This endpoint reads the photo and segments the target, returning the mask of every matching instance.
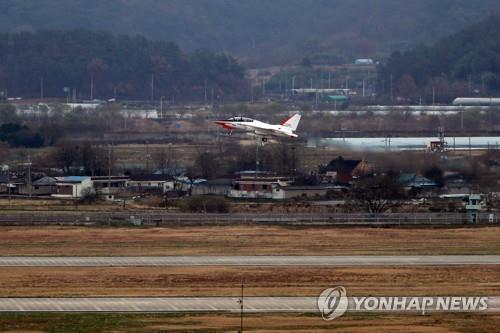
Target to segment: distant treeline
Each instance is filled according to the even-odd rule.
[[[490,17],[482,22],[444,39],[429,47],[421,46],[404,53],[397,52],[392,55],[385,66],[381,66],[380,75],[381,87],[385,87],[384,91],[385,95],[390,94],[390,86],[392,81],[394,95],[408,98],[429,97],[432,93],[437,94],[445,101],[460,95],[478,95],[489,96],[500,92],[500,15]]]
[[[231,99],[248,92],[247,83],[244,76],[244,69],[230,56],[202,50],[187,54],[182,52],[176,44],[158,41],[152,41],[139,36],[116,36],[109,33],[84,30],[70,31],[43,31],[32,33],[0,33],[0,90],[12,96],[38,97],[43,93],[44,97],[71,96],[76,88],[76,98],[89,99],[92,91],[93,98],[150,99],[152,95],[157,101],[162,95],[167,100],[204,99],[206,95],[211,99]]]
[[[63,0],[1,0],[0,5],[0,31],[16,32],[21,31],[36,31],[42,29],[84,29],[108,31],[115,33],[136,33],[155,40],[174,41],[187,51],[202,48],[227,51],[240,56],[249,64],[257,66],[296,64],[304,57],[309,57],[314,64],[336,64],[344,59],[351,60],[355,57],[377,57],[402,48],[407,49],[421,42],[429,43],[487,17],[489,13],[500,10],[500,1],[496,0],[274,0]]]

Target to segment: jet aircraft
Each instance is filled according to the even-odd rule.
[[[251,118],[243,117],[235,117],[224,120],[218,120],[214,122],[228,130],[230,135],[235,130],[242,130],[246,132],[250,135],[260,137],[263,142],[267,142],[270,137],[287,137],[296,138],[299,136],[295,133],[301,119],[301,114],[295,114],[278,125],[271,124],[259,121]]]

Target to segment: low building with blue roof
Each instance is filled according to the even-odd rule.
[[[66,177],[56,177],[56,192],[51,196],[61,198],[80,198],[90,191],[93,191],[93,183],[90,177],[84,176],[68,176]]]

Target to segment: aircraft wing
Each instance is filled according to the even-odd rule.
[[[255,128],[254,132],[256,135],[263,136],[280,136],[281,131],[277,131],[273,129],[257,128]]]

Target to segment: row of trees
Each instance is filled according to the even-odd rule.
[[[0,90],[11,96],[52,97],[59,96],[80,97],[84,99],[92,98],[157,99],[163,96],[168,99],[204,99],[206,91],[220,98],[228,99],[235,98],[248,91],[243,69],[232,56],[202,50],[188,54],[182,52],[176,44],[149,40],[138,36],[116,36],[109,33],[83,30],[71,31],[41,31],[33,33],[0,33]]]
[[[95,109],[85,109],[78,107],[70,111],[61,104],[55,104],[51,105],[52,111],[45,105],[39,105],[36,113],[29,112],[18,114],[14,105],[5,103],[0,103],[0,141],[6,142],[13,147],[38,147],[46,145],[54,145],[59,141],[68,136],[75,137],[75,136],[100,137],[113,130],[133,127],[135,122],[127,122],[120,112],[122,107],[117,104],[106,104]]]
[[[94,145],[87,142],[80,142],[65,140],[58,143],[52,155],[48,157],[52,159],[51,165],[52,164],[62,169],[65,174],[82,174],[92,176],[107,175],[114,172],[114,168],[115,160],[113,152],[109,147]]]
[[[256,148],[255,146],[242,146],[238,144],[225,145],[221,147],[221,151],[216,153],[212,152],[200,152],[197,156],[194,162],[193,174],[208,179],[224,176],[243,170],[255,170],[257,166],[257,159],[260,170],[274,172],[281,175],[295,175],[299,164],[301,153],[295,145],[282,143],[278,145],[268,145]]]

